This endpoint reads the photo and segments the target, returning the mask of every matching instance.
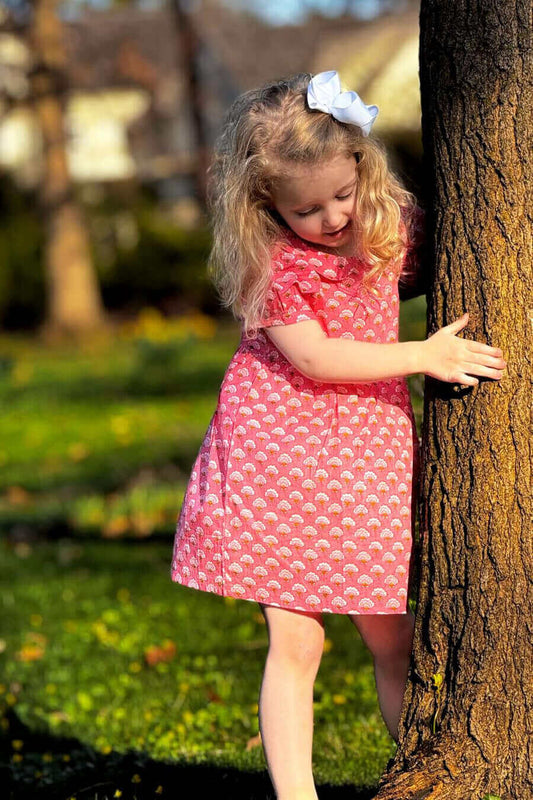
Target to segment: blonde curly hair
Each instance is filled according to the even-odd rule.
[[[358,177],[353,216],[358,256],[369,265],[364,280],[369,287],[389,265],[400,264],[407,246],[406,227],[399,222],[407,220],[414,206],[414,197],[403,188],[389,168],[384,149],[375,139],[364,137],[358,127],[338,122],[329,114],[309,109],[306,97],[311,74],[299,74],[245,93],[236,100],[228,113],[223,130],[216,144],[214,161],[209,170],[209,202],[213,227],[214,241],[209,261],[209,270],[224,304],[240,319],[247,334],[255,333],[264,314],[266,296],[271,277],[272,248],[286,237],[286,226],[273,208],[271,187],[290,170],[291,165],[313,165],[330,160],[341,154],[355,155]]]

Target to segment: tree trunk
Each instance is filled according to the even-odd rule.
[[[420,581],[414,650],[402,717],[399,750],[378,791],[378,800],[480,800],[486,797],[521,800],[533,797],[533,639],[532,432],[533,250],[532,161],[533,61],[531,0],[457,0],[452,6],[445,0],[421,0],[421,78],[424,145],[429,186],[429,252],[433,252],[434,278],[429,298],[429,333],[469,311],[470,321],[465,336],[501,347],[509,366],[501,382],[482,381],[474,390],[427,380],[423,440]]]
[[[78,334],[102,328],[106,322],[90,251],[90,245],[80,210],[75,200],[67,162],[64,122],[64,103],[66,88],[65,54],[63,46],[61,22],[57,15],[58,0],[36,0],[32,25],[31,36],[35,65],[32,75],[32,93],[44,143],[44,174],[41,197],[47,232],[45,259],[48,290],[48,315],[43,333],[47,336]]]
[[[184,74],[186,104],[190,110],[192,128],[195,151],[195,181],[197,198],[201,208],[205,211],[207,199],[206,175],[209,161],[204,103],[199,66],[200,43],[191,17],[190,4],[183,0],[171,0],[171,7],[175,22],[180,51],[180,60]]]

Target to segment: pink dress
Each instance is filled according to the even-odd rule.
[[[370,383],[337,384],[312,381],[290,364],[261,329],[253,340],[243,337],[223,379],[218,403],[192,471],[176,531],[170,578],[188,587],[294,610],[363,614],[399,614],[407,612],[409,568],[412,540],[412,488],[418,442],[406,379],[394,379]],[[274,254],[272,281],[264,327],[316,319],[328,336],[378,343],[398,341],[398,275],[391,270],[383,274],[376,285],[378,296],[367,290],[361,282],[364,266],[357,260],[322,252],[291,234]]]

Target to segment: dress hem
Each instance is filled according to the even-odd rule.
[[[396,615],[405,615],[409,612],[408,603],[406,608],[381,610],[377,611],[373,609],[345,609],[322,607],[309,608],[304,606],[284,604],[277,602],[273,602],[263,601],[257,598],[251,597],[245,597],[209,588],[203,588],[196,585],[191,585],[171,575],[172,582],[178,584],[184,588],[215,595],[225,599],[253,602],[261,605],[282,608],[286,610],[302,612],[311,614],[315,613],[319,613],[360,616],[377,615],[383,616]]]

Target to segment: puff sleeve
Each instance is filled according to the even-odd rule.
[[[286,248],[279,252],[273,259],[273,269],[272,280],[268,290],[264,314],[260,324],[263,327],[286,325],[308,320],[320,320],[317,312],[319,308],[319,295],[321,287],[321,280],[317,268],[317,264],[312,263],[314,259],[307,256],[303,251],[299,251],[293,248]]]
[[[429,283],[429,274],[426,253],[425,220],[425,212],[416,205],[409,218],[404,222],[407,228],[408,244],[399,279],[399,289],[400,299],[406,300],[426,293]]]

